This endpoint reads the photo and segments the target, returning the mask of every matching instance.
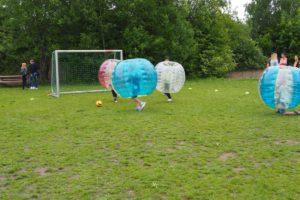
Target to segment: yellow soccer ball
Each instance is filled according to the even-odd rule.
[[[103,105],[102,101],[98,100],[97,102],[96,100],[96,106],[99,107],[103,106]]]

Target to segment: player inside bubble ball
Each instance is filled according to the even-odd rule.
[[[169,91],[170,87],[170,81],[167,79],[165,79],[164,82],[164,87],[166,91]],[[168,102],[171,102],[172,101],[172,97],[170,93],[164,93],[165,97],[166,95],[168,99]],[[169,62],[169,58],[167,58],[166,57],[165,62]]]
[[[136,105],[136,110],[140,111],[143,110],[146,105],[146,102],[144,102],[137,98],[140,91],[140,84],[139,86],[140,79],[138,73],[134,73],[132,77],[132,82],[133,88],[132,92],[133,94],[132,98],[134,102],[135,102],[137,106]]]
[[[289,90],[288,82],[287,80],[288,78],[286,73],[281,73],[283,74],[279,74],[277,88],[276,87],[275,98],[276,112],[282,115],[288,116],[295,115],[300,115],[300,112],[295,110],[296,111],[287,111],[287,110],[289,106],[289,99],[291,99],[291,93]],[[279,67],[284,69],[287,66],[283,66]]]

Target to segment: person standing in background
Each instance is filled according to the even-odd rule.
[[[294,62],[293,67],[295,67],[300,68],[300,64],[299,60],[298,55],[295,55],[294,58]]]
[[[22,89],[24,90],[26,86],[27,82],[27,74],[28,76],[27,68],[27,64],[26,63],[22,63],[21,68],[22,82]]]
[[[266,66],[267,68],[271,66],[271,59],[273,52],[269,58],[268,58]]]
[[[32,60],[31,58],[30,63],[30,89],[38,89],[38,67],[33,58]]]
[[[284,52],[281,54],[280,63],[279,62],[280,66],[287,66],[288,64],[288,60],[286,56],[286,53]]]
[[[278,56],[276,52],[272,52],[271,56],[268,60],[267,65],[267,67],[275,66],[279,66],[278,60]]]

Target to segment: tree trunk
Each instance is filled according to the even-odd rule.
[[[49,71],[49,60],[46,54],[46,49],[45,47],[41,47],[40,52],[40,74],[42,81],[49,81],[48,73]]]

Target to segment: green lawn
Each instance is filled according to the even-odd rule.
[[[188,81],[180,93],[174,94],[174,101],[168,104],[166,97],[157,92],[148,97],[142,97],[148,104],[143,112],[135,111],[133,102],[128,99],[120,99],[118,104],[113,103],[110,93],[67,95],[57,98],[46,96],[51,88],[43,87],[36,91],[23,91],[18,88],[0,88],[0,199],[124,199],[239,199],[243,200],[256,199],[264,200],[269,199],[300,199],[300,117],[282,117],[262,104],[257,91],[257,80],[230,80],[216,79],[214,80]],[[95,100],[102,100],[105,105],[99,109],[95,106]],[[246,96],[245,91],[251,92]]]

